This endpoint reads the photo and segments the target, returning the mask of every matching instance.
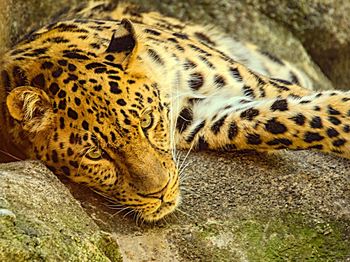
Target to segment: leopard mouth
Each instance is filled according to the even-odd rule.
[[[174,200],[168,201],[162,201],[157,208],[153,210],[150,212],[145,213],[141,213],[141,217],[144,221],[149,222],[154,222],[159,220],[173,212],[177,207],[180,203],[181,199],[180,195],[177,195]]]

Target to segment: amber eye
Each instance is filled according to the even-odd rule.
[[[142,117],[140,124],[142,129],[146,129],[150,128],[153,122],[152,113],[153,112],[149,111],[145,113]]]
[[[86,155],[89,159],[93,160],[97,160],[101,158],[102,158],[102,151],[100,149],[96,148],[94,149],[92,149],[87,152]]]

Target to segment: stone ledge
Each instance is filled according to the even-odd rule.
[[[71,195],[66,187],[60,182],[58,178],[39,162],[31,161],[0,164],[0,261],[36,261],[40,260],[49,261],[117,261],[121,259],[116,241],[107,233],[102,232],[90,217],[84,211],[79,204]]]
[[[191,154],[187,160],[186,178],[183,184],[183,200],[179,210],[162,221],[151,225],[135,221],[132,215],[126,216],[117,209],[111,209],[105,200],[76,184],[67,184],[74,196],[79,199],[86,211],[104,231],[111,232],[119,240],[120,250],[125,261],[190,261],[270,261],[295,259],[301,261],[312,259],[319,261],[323,259],[343,261],[350,258],[350,178],[347,171],[350,166],[350,161],[313,152],[282,152],[272,155],[252,152],[240,153],[221,153],[203,152]]]

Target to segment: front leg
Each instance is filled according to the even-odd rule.
[[[231,98],[219,97],[211,97],[195,104],[191,108],[184,108],[177,119],[177,144],[179,148],[212,149],[235,149],[239,150],[248,149],[253,149],[261,151],[271,151],[281,149],[291,149],[295,150],[306,149],[314,149],[337,154],[343,157],[350,158],[350,92],[332,91],[326,91],[306,96],[300,99],[291,97],[260,100],[249,100],[245,97],[235,97]]]

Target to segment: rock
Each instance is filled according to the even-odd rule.
[[[0,165],[0,261],[101,261],[121,261],[117,242],[111,235],[100,230],[93,220],[86,214],[79,204],[71,195],[65,186],[44,166],[38,162],[30,161],[5,164]]]
[[[11,12],[6,12],[5,16],[9,21],[10,43],[12,44],[16,42],[20,37],[34,29],[39,28],[44,25],[47,25],[54,15],[62,11],[68,7],[78,3],[81,1],[75,0],[60,0],[54,1],[18,0],[4,0],[8,2],[8,9]]]
[[[152,224],[147,224],[134,220],[133,216],[114,208],[112,204],[82,186],[64,181],[76,199],[80,200],[83,210],[64,185],[40,163],[33,161],[12,163],[0,165],[0,261],[47,260],[60,260],[119,261],[119,252],[125,261],[247,261],[304,260],[313,259],[318,261],[325,258],[332,261],[345,261],[350,258],[350,180],[348,173],[350,161],[310,152],[284,152],[272,155],[251,152],[225,154],[204,152],[195,153],[187,158],[188,167],[186,171],[183,186],[183,202],[179,210],[162,221]],[[117,239],[119,247],[114,243]]]
[[[0,55],[8,48],[9,44],[9,26],[10,22],[9,19],[10,7],[8,4],[7,0],[2,0],[4,1],[0,1]]]
[[[350,258],[350,178],[348,174],[350,161],[312,152],[282,152],[278,154],[267,154],[250,152],[242,153],[218,153],[204,152],[191,154],[186,161],[187,167],[183,184],[183,200],[179,210],[162,221],[152,224],[148,224],[133,220],[134,216],[113,208],[112,204],[105,205],[105,200],[76,184],[67,184],[73,194],[82,204],[85,210],[104,231],[111,232],[117,238],[124,261],[267,261],[286,260],[305,261],[309,259],[320,261],[324,259],[332,261],[345,261]]]
[[[325,75],[330,78],[333,84],[336,88],[348,90],[350,86],[349,66],[350,48],[350,2],[347,0],[339,0],[335,1],[329,0],[308,0],[300,1],[296,0],[292,1],[288,0],[277,1],[249,0],[248,4],[252,6],[257,10],[278,23],[283,25],[299,39],[311,57],[321,68]]]

